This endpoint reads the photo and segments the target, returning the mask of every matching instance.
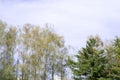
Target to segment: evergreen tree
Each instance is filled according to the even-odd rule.
[[[74,77],[75,80],[82,80],[82,76],[85,76],[86,79],[91,80],[99,80],[101,78],[107,78],[107,74],[109,73],[107,73],[105,68],[107,61],[105,57],[103,46],[103,44],[101,40],[97,37],[91,37],[87,42],[86,47],[79,51],[77,55],[75,57],[77,58],[76,62],[75,60],[68,59],[70,60],[68,62],[73,73]]]
[[[112,48],[108,50],[110,55],[109,58],[110,56],[109,61],[109,76],[113,79],[120,80],[120,38],[118,37],[117,36],[113,43],[111,47]],[[110,51],[111,51],[111,52],[110,53]]]

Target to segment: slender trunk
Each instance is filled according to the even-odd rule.
[[[17,64],[16,68],[17,66],[16,73],[16,80],[17,80],[18,76],[18,68],[19,60],[17,58]]]
[[[63,80],[63,72],[61,67],[61,80]]]
[[[46,80],[46,74],[47,62],[47,50],[45,56],[45,60],[44,71],[44,80]]]
[[[46,80],[46,63],[45,63],[44,69],[45,68],[44,70],[44,80]],[[46,61],[45,61],[46,62]]]
[[[52,80],[54,80],[54,63],[53,61],[52,68]]]
[[[61,80],[63,80],[63,74],[64,76],[63,69],[62,59],[62,57],[61,60]]]
[[[24,73],[25,75],[24,71],[23,66],[22,69],[22,80],[24,80]],[[23,58],[23,63],[24,65],[25,61]]]
[[[36,66],[35,68],[35,73],[34,71],[35,77],[34,75],[34,80],[36,80]]]
[[[21,75],[22,79],[23,80],[23,69],[22,72],[22,77]]]

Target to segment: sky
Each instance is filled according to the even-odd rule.
[[[107,40],[111,40],[115,38],[115,36],[119,36],[120,34],[120,0],[0,0],[0,19],[10,25],[18,26],[19,25],[23,25],[27,23],[30,23],[36,25],[45,26],[46,23],[50,24],[54,29],[54,31],[60,35],[64,36],[64,37],[66,44],[66,45],[70,45],[75,48],[78,49],[79,49],[84,46],[89,35],[99,35],[103,41]]]

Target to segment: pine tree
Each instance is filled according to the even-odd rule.
[[[109,58],[109,67],[110,69],[109,69],[109,72],[110,74],[109,75],[113,79],[119,80],[120,79],[120,38],[119,37],[116,37],[116,39],[114,41],[113,44],[112,44],[111,49],[108,50],[110,52],[111,55],[110,55],[110,58]],[[111,50],[112,50],[112,51]],[[111,51],[111,52],[110,51]]]
[[[107,73],[105,68],[107,61],[105,57],[103,46],[103,44],[101,40],[97,37],[91,37],[87,42],[86,47],[79,51],[77,55],[75,57],[77,58],[76,62],[75,60],[68,59],[70,60],[68,62],[71,69],[73,73],[74,77],[75,80],[82,80],[82,76],[84,76],[87,78],[85,79],[92,80],[97,80],[101,78],[106,78],[106,77],[108,73]]]

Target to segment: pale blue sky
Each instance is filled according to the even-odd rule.
[[[46,22],[54,25],[54,30],[59,34],[63,36],[64,36],[65,40],[67,45],[70,45],[76,48],[80,48],[80,47],[85,45],[85,42],[88,36],[91,35],[99,35],[103,40],[107,40],[112,39],[116,36],[119,36],[120,34],[120,0],[0,0],[0,19],[1,19],[11,25],[22,25],[26,23],[29,23],[37,25],[44,26]]]

